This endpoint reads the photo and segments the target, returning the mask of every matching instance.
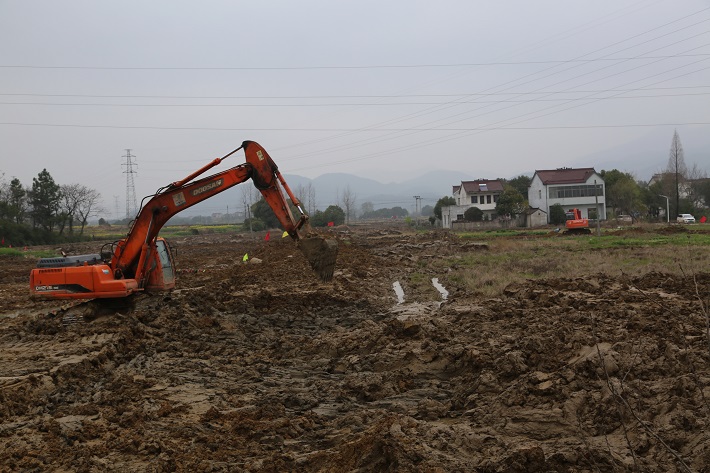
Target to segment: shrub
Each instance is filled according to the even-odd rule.
[[[555,204],[550,207],[550,224],[560,225],[564,224],[566,220],[566,215],[564,210],[561,204]]]
[[[465,220],[475,222],[479,222],[483,220],[483,212],[480,208],[476,207],[471,207],[464,212],[464,216]]]

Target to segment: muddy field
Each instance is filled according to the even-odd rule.
[[[450,273],[429,271],[431,261],[466,252],[487,250],[445,233],[409,234],[398,231],[341,231],[337,269],[332,283],[319,282],[291,241],[250,239],[237,235],[200,235],[176,240],[180,288],[168,294],[136,296],[129,305],[98,309],[90,305],[60,311],[57,304],[29,300],[28,274],[35,260],[16,257],[0,257],[0,471],[93,471],[510,472],[710,472],[710,347],[702,301],[707,301],[710,275],[681,276],[655,272],[632,278],[602,274],[576,279],[543,279],[509,286],[500,297],[488,299],[468,293]],[[439,280],[439,290],[432,284],[413,284],[408,276],[415,271]],[[64,248],[72,254],[95,252],[99,245],[85,244]]]

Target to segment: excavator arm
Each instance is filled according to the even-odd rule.
[[[251,179],[273,211],[286,232],[295,240],[300,241],[307,235],[301,235],[300,230],[309,233],[308,217],[281,175],[276,165],[263,147],[252,141],[245,141],[240,148],[221,158],[216,159],[183,179],[175,182],[157,192],[141,209],[126,239],[119,243],[114,253],[110,264],[116,278],[133,278],[137,280],[139,287],[143,286],[142,282],[145,278],[147,257],[154,250],[155,240],[161,229],[170,218],[188,208],[236,185]],[[333,242],[324,242],[319,239],[317,243],[307,243],[300,246],[312,266],[323,280],[329,280],[332,276],[337,250]],[[220,163],[240,149],[244,149],[246,162],[226,170],[198,180],[193,179]],[[284,195],[284,190],[301,214],[298,219],[295,219]]]
[[[160,230],[172,216],[227,189],[251,179],[262,194],[285,230],[295,240],[317,274],[325,281],[332,279],[337,253],[336,240],[320,238],[311,234],[307,216],[266,151],[255,142],[245,141],[240,148],[221,158],[216,159],[179,181],[174,182],[156,192],[141,209],[126,238],[116,243],[109,265],[104,260],[108,257],[96,254],[56,258],[42,258],[30,274],[30,291],[33,296],[54,299],[120,298],[144,290],[166,290],[174,287],[174,272],[172,268],[172,259],[164,241],[158,237]],[[247,162],[207,177],[197,178],[239,150],[244,149]],[[294,218],[284,192],[301,214],[298,219]]]

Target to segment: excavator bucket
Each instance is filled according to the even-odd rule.
[[[299,247],[313,269],[323,282],[327,282],[332,279],[335,267],[338,247],[336,240],[315,236],[299,240]]]

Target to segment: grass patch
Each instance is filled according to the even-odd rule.
[[[160,231],[160,236],[168,238],[183,237],[200,234],[215,234],[238,233],[244,230],[242,226],[234,224],[216,225],[199,225],[171,225],[163,226]],[[85,234],[91,235],[96,240],[106,240],[113,241],[123,239],[128,235],[129,227],[113,226],[109,227],[93,226],[86,229]]]
[[[60,256],[56,252],[49,250],[28,250],[26,251],[15,248],[0,248],[0,256],[19,257],[34,257],[39,258],[56,257]]]
[[[488,251],[469,251],[434,261],[438,272],[446,274],[442,279],[444,284],[464,289],[469,292],[486,297],[497,297],[510,284],[523,282],[528,279],[551,278],[576,278],[600,274],[637,276],[652,272],[660,272],[680,275],[707,272],[706,262],[710,256],[710,232],[679,232],[635,230],[631,232],[618,231],[605,233],[600,236],[565,236],[547,233],[546,237],[525,238],[527,232],[467,232],[458,235],[465,240],[485,240],[488,244]]]
[[[200,233],[212,234],[215,233],[235,233],[239,232],[243,229],[242,225],[228,224],[222,225],[192,225],[189,227],[190,231],[196,230]],[[170,227],[164,227],[165,229]]]

